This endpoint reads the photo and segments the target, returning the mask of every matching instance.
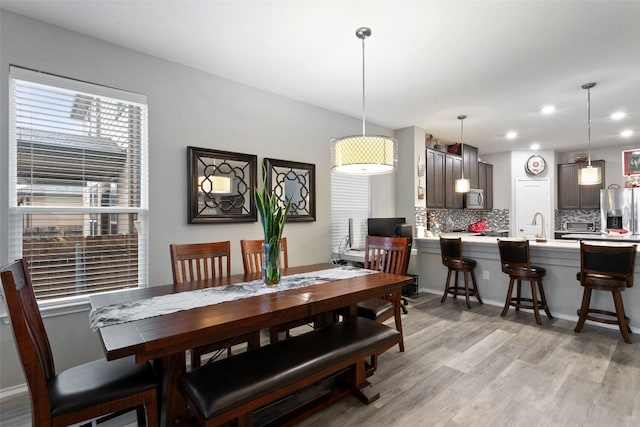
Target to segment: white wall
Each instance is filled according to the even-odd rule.
[[[186,150],[187,145],[258,155],[259,165],[265,157],[316,164],[317,221],[287,224],[284,233],[288,238],[291,265],[329,261],[330,250],[329,138],[357,133],[361,127],[360,120],[278,96],[27,18],[0,9],[0,130],[0,243],[0,266],[8,262],[8,183],[7,179],[8,155],[8,71],[11,64],[147,95],[149,106],[149,181],[150,284],[165,284],[171,281],[168,245],[172,243],[227,240],[232,241],[232,268],[234,273],[242,272],[239,239],[261,238],[260,223],[187,225]],[[99,340],[88,328],[88,312],[45,319],[59,370],[101,356]],[[8,324],[0,323],[0,390],[24,382]],[[389,200],[394,200],[394,182],[392,174],[374,180],[382,189],[374,191],[381,205],[389,209]],[[392,130],[368,124],[370,133],[392,135]]]

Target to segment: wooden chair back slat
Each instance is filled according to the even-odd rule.
[[[191,281],[207,280],[227,277],[231,274],[230,251],[230,241],[188,244],[171,244],[170,249],[172,265],[173,280],[176,285]]]
[[[366,240],[365,255],[365,268],[395,274],[406,274],[407,265],[406,261],[409,251],[409,238],[405,237],[393,237],[367,236]]]
[[[240,240],[243,263],[244,271],[245,274],[252,273],[259,273],[262,268],[262,246],[265,240]],[[282,264],[284,268],[288,268],[288,256],[287,241],[286,237],[281,237],[281,250]]]

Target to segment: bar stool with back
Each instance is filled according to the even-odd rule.
[[[205,280],[229,277],[231,272],[230,255],[230,241],[216,242],[185,244],[170,244],[170,250],[174,287],[184,290],[191,290],[191,288],[185,289],[187,282],[196,282],[201,281],[206,286]],[[259,330],[253,333],[237,337],[229,341],[212,343],[191,350],[191,368],[200,367],[202,355],[227,348],[227,354],[231,356],[231,345],[247,342],[247,349],[257,348],[260,344]]]
[[[448,294],[452,294],[454,299],[458,296],[465,296],[467,308],[471,308],[470,300],[470,296],[475,296],[479,303],[483,304],[477,285],[476,278],[474,272],[477,262],[470,258],[463,257],[462,238],[448,238],[440,236],[440,241],[442,261],[443,265],[448,268],[447,278],[444,293],[440,303],[444,303]],[[465,286],[464,289],[458,287],[458,273],[463,272]],[[453,271],[455,273],[453,289],[450,284],[451,275]],[[471,275],[472,286],[469,287],[468,275]]]
[[[576,278],[584,288],[581,307],[578,312],[579,319],[575,329],[576,334],[581,331],[586,320],[609,324],[617,324],[626,343],[632,343],[629,335],[631,331],[625,312],[621,294],[625,289],[633,286],[633,280],[636,252],[636,245],[624,246],[608,246],[587,244],[581,241],[580,248],[580,257],[581,269]],[[593,290],[608,291],[612,293],[615,308],[615,312],[605,310],[590,308],[591,295]],[[599,316],[593,316],[592,314],[604,315],[612,318],[606,318]]]
[[[539,312],[539,308],[543,308],[549,320],[553,318],[549,309],[543,287],[542,278],[546,273],[546,269],[530,264],[530,249],[528,240],[502,240],[498,239],[498,244],[502,271],[509,276],[510,280],[504,307],[501,313],[502,317],[506,316],[510,306],[514,306],[517,312],[522,308],[528,309],[532,309],[538,326],[542,324]],[[531,298],[522,297],[521,284],[523,280],[530,282]],[[516,297],[512,297],[513,292],[514,282],[517,282]],[[539,291],[540,299],[536,296]]]

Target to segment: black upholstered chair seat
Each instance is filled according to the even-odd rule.
[[[503,266],[504,270],[503,270],[506,274],[516,276],[532,276],[530,277],[539,276],[544,276],[546,273],[546,269],[542,267],[534,265],[530,265],[528,270],[526,267],[518,267],[507,264]]]
[[[593,286],[598,286],[604,289],[619,288],[617,287],[624,288],[628,287],[627,281],[625,278],[608,275],[604,274],[586,273],[578,272],[576,276],[578,281],[591,284]]]
[[[389,301],[385,300],[381,298],[374,298],[357,303],[357,312],[358,316],[359,316],[374,320],[394,310],[394,305]]]
[[[135,364],[134,358],[125,358],[107,362],[102,359],[80,365],[66,370],[50,379],[47,384],[51,403],[51,415],[57,415],[78,410],[138,393],[158,386],[159,381],[151,365],[147,363]]]
[[[382,341],[397,343],[399,332],[386,326],[368,319],[356,317],[333,325],[271,344],[249,352],[239,354],[195,369],[183,375],[180,379],[181,386],[199,412],[207,419],[238,405],[248,402],[336,364],[340,360],[348,359],[353,356],[371,351]]]
[[[477,265],[477,261],[473,259],[464,257],[460,260],[452,259],[448,259],[447,262],[449,267],[456,269],[472,269]]]

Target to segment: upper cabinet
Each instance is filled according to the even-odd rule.
[[[464,193],[459,193],[455,192],[455,181],[461,177],[462,171],[462,157],[451,154],[446,154],[445,161],[445,207],[449,209],[461,209],[464,205]]]
[[[463,156],[427,148],[425,156],[426,192],[426,207],[434,209],[460,209],[464,207],[464,193],[455,193],[455,180],[461,178],[463,169],[463,157],[464,159],[464,176],[469,179],[472,188],[479,188],[484,190],[485,202],[486,209],[493,209],[493,165],[477,161],[478,151],[476,147],[464,145],[464,154],[469,149],[469,153]]]
[[[479,184],[479,178],[478,174],[479,170],[478,165],[478,148],[470,145],[464,144],[462,152],[464,167],[464,176],[470,180],[470,188],[481,188]]]
[[[426,149],[426,162],[425,166],[426,186],[426,204],[427,208],[445,208],[445,153],[437,150]]]
[[[578,175],[579,169],[586,167],[588,163],[566,163],[562,164],[558,164],[558,209],[600,209],[600,189],[605,189],[605,183],[603,179],[600,185],[592,185],[584,186],[578,185]],[[601,173],[604,178],[605,175],[605,160],[596,160],[591,162],[592,166],[601,168]]]
[[[482,189],[484,190],[485,208],[488,209],[493,209],[493,165],[487,163],[481,162],[477,162],[478,170],[478,188]]]

